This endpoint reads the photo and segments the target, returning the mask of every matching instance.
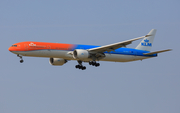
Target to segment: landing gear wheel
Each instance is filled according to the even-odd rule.
[[[96,61],[90,61],[89,64],[90,65],[97,67],[101,65],[100,64],[95,62]]]
[[[24,61],[25,60],[20,60],[20,63],[23,63]]]
[[[87,68],[84,66],[83,65],[82,70],[85,70]]]
[[[79,65],[76,65],[75,68],[79,68]]]
[[[75,66],[75,68],[85,70],[86,68],[86,67],[82,65],[82,61],[78,61],[79,64]]]
[[[89,65],[92,65],[92,62],[89,62]]]
[[[82,66],[79,65],[79,69],[82,69]]]
[[[22,58],[23,57],[18,54],[18,55],[16,56],[20,58],[20,63],[23,63],[24,61]]]
[[[95,64],[96,68],[97,67],[101,65],[98,63]]]

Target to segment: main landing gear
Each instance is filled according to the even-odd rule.
[[[82,61],[78,61],[79,64],[75,66],[75,68],[85,70],[86,68],[86,67],[82,65]]]
[[[75,66],[75,68],[85,70],[86,68],[86,67],[82,65],[82,61],[78,61],[79,64]],[[101,65],[95,61],[90,61],[89,64],[90,65],[97,67]]]
[[[20,63],[23,63],[24,61],[22,58],[23,57],[18,54],[18,55],[16,56],[20,58]]]
[[[98,63],[95,62],[97,61],[90,61],[89,64],[90,65],[97,67],[101,65]]]

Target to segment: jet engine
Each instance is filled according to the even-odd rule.
[[[67,60],[60,58],[50,58],[49,61],[50,64],[56,66],[61,66],[67,62]]]
[[[73,51],[73,58],[75,59],[84,60],[89,58],[90,56],[89,52],[86,50],[81,49],[77,49]]]

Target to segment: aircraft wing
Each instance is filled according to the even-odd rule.
[[[95,48],[88,49],[89,52],[98,52],[102,53],[106,51],[109,52],[113,51],[119,48],[124,47],[127,45],[132,43],[133,41],[138,40],[149,36],[147,35],[145,36],[140,37],[125,41],[112,44],[99,47]]]
[[[170,51],[172,50],[170,49],[165,50],[158,51],[147,53],[142,53],[145,55],[151,55],[163,52]]]

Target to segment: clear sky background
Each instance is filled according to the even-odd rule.
[[[1,41],[0,48],[1,53],[0,74],[0,113],[180,113],[180,74],[179,70],[180,64],[180,44],[180,0],[87,0],[0,0],[0,37]],[[25,62],[22,64],[19,63],[19,59],[16,55],[9,52],[8,49],[11,45],[18,42],[27,41],[56,42],[75,44],[100,45],[104,45],[118,42],[134,38],[145,35],[153,28],[157,29],[157,33],[153,45],[152,51],[167,49],[174,49],[170,52],[162,53],[156,58],[126,63],[100,62],[101,66],[97,68],[90,66],[86,63],[84,64],[88,68],[84,71],[75,68],[77,61],[71,61],[63,66],[50,66],[48,58],[40,58],[24,57]],[[140,39],[127,47],[134,48],[142,41]]]

